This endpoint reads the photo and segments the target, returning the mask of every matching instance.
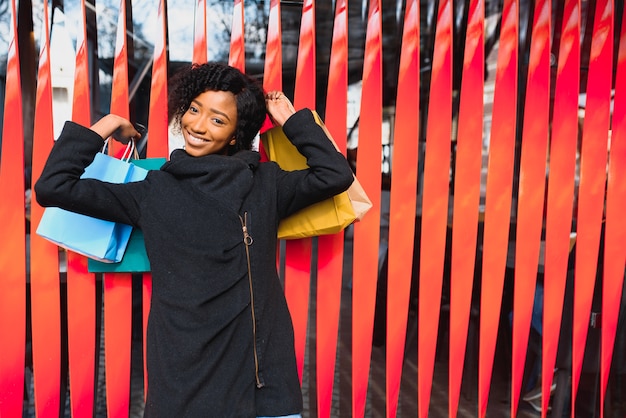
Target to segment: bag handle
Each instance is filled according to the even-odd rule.
[[[129,162],[132,156],[135,149],[135,144],[133,139],[130,139],[128,143],[125,150],[121,157],[121,161]]]
[[[134,139],[131,139],[126,145],[126,147],[120,159],[128,163],[133,155],[137,155],[137,152]],[[110,137],[109,139],[108,137],[104,142],[101,152],[106,154],[106,150],[108,146]]]
[[[136,144],[134,144],[134,148],[132,154],[132,159],[137,160],[141,159],[140,158]],[[134,143],[134,140],[131,141]]]

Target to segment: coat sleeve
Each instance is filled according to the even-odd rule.
[[[285,134],[307,160],[308,169],[288,172],[284,170],[278,178],[278,212],[281,219],[305,207],[331,197],[348,189],[354,179],[353,173],[345,157],[337,150],[321,127],[316,123],[312,112],[308,109],[303,109],[291,116],[283,126],[283,130]]]
[[[34,187],[35,197],[38,203],[44,207],[55,206],[71,211],[107,220],[124,223],[136,226],[140,215],[139,203],[146,187],[143,181],[126,184],[114,184],[93,179],[81,179],[80,177],[96,155],[103,148],[103,139],[94,131],[72,122],[66,122],[62,132],[54,145],[42,172]]]

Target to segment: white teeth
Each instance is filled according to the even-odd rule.
[[[196,137],[192,135],[189,135],[188,137],[190,141],[201,142],[210,142],[206,140],[201,138]]]

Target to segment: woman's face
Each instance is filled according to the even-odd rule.
[[[192,100],[189,109],[181,116],[181,127],[185,142],[185,149],[188,154],[197,157],[212,154],[225,154],[228,145],[234,145],[236,140],[234,136],[237,120],[236,96],[231,92],[210,90],[202,93]]]

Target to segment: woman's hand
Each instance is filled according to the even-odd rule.
[[[282,126],[290,116],[294,114],[295,110],[290,100],[280,91],[271,91],[266,94],[266,105],[267,111],[275,125]]]
[[[132,139],[138,139],[142,136],[135,128],[131,122],[120,116],[112,114],[107,114],[93,125],[90,129],[97,133],[105,140],[110,137],[112,137],[123,144],[127,144]]]

